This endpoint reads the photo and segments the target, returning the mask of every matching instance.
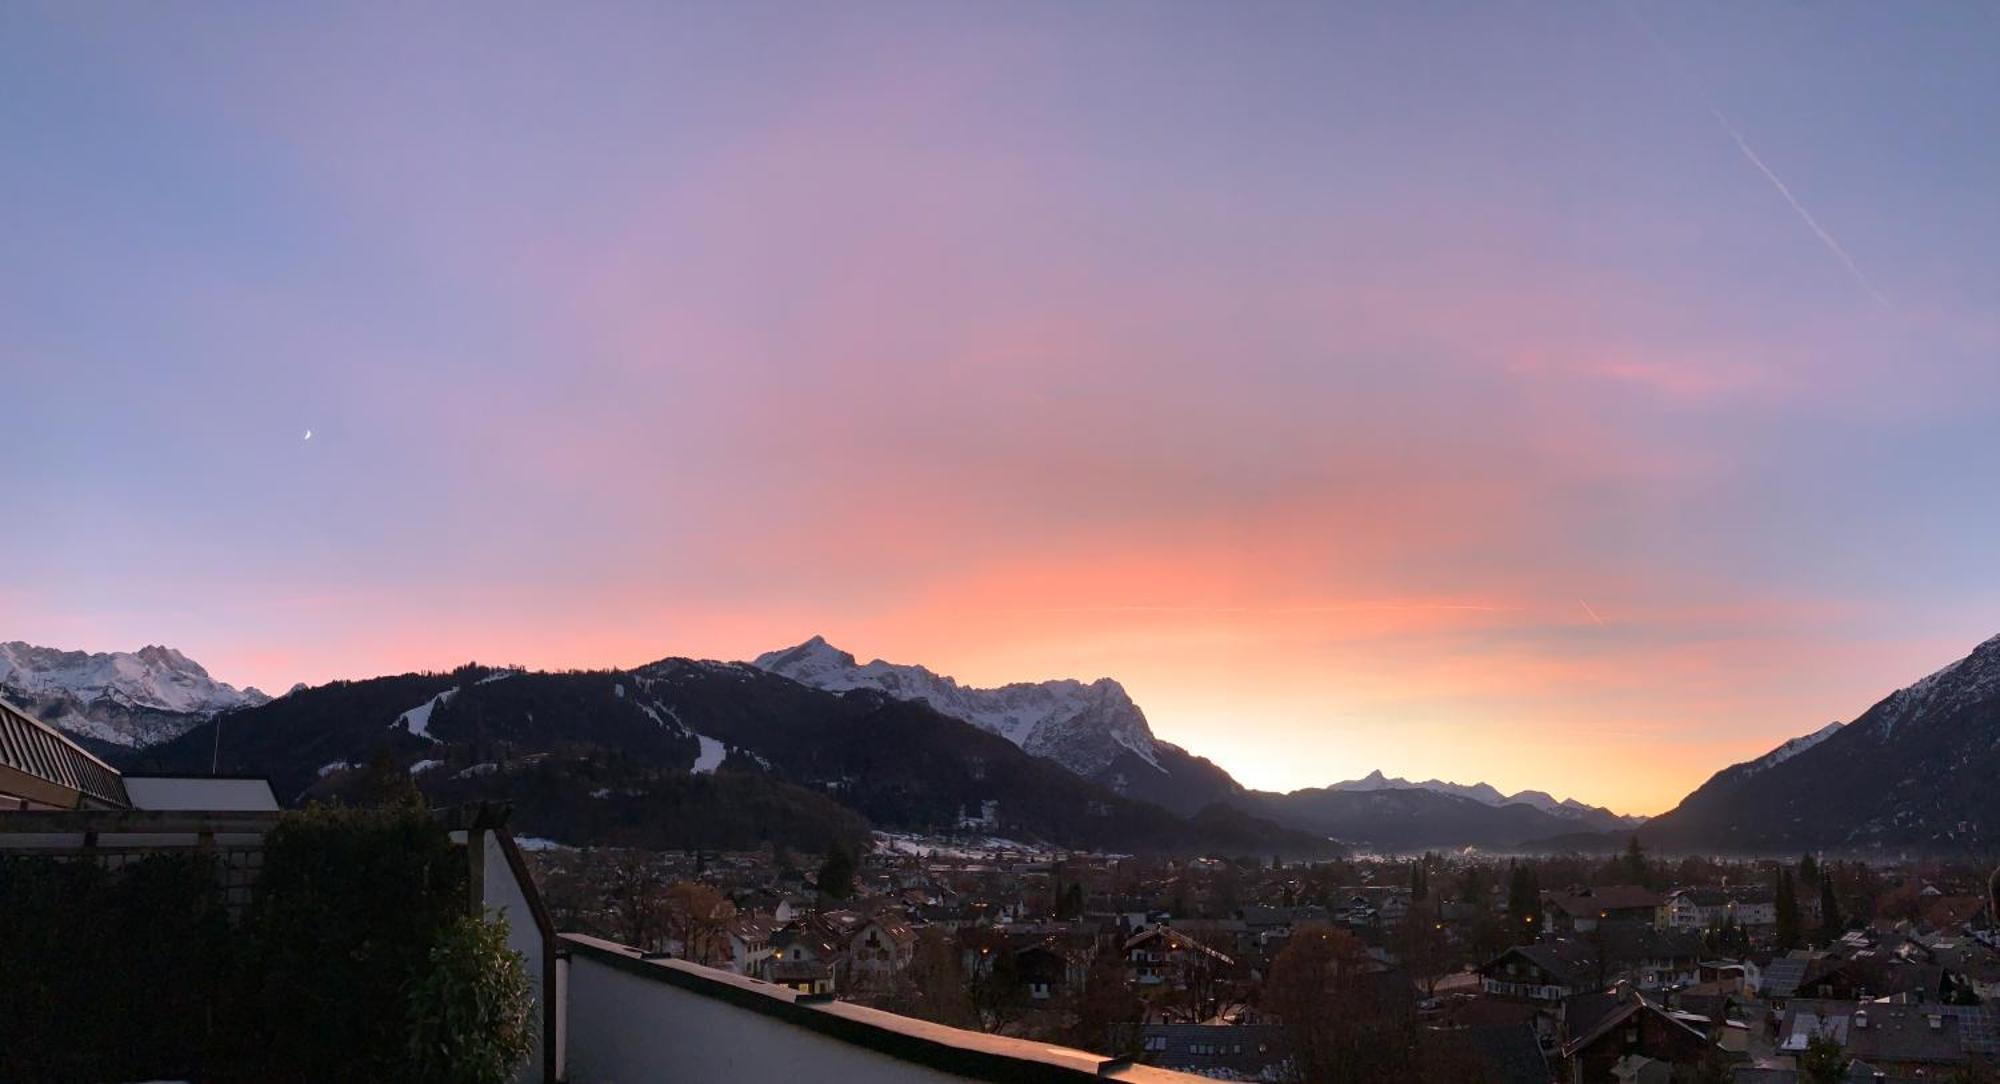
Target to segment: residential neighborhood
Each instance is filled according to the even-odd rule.
[[[2000,1056],[1993,1005],[2000,992],[2000,945],[1979,867],[1923,863],[1891,867],[1805,856],[1798,862],[1656,861],[1635,847],[1610,860],[1432,854],[1308,864],[1201,859],[1172,861],[1038,848],[964,833],[922,841],[888,836],[856,861],[761,852],[653,856],[640,870],[613,852],[541,846],[530,857],[558,919],[640,947],[816,994],[1002,1035],[1063,1043],[1222,1081],[1461,1080],[1527,1084],[1678,1081],[1811,1082],[1824,1062],[1857,1080],[1914,1081],[1985,1072]],[[691,939],[677,906],[705,902],[727,936]],[[1380,1072],[1360,1067],[1353,1050],[1389,1059]],[[1349,1051],[1332,1071],[1310,1064],[1328,1051]]]

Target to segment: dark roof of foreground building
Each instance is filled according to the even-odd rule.
[[[52,727],[5,701],[0,699],[0,808],[80,809],[128,807],[129,801],[118,772]]]
[[[1506,1084],[1547,1084],[1554,1077],[1532,1026],[1524,1024],[1484,1026],[1466,1029],[1464,1034],[1467,1045],[1486,1072],[1485,1079]]]

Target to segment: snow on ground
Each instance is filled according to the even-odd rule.
[[[524,851],[568,850],[574,848],[546,838],[527,836],[517,836],[515,840],[516,845]]]
[[[476,684],[486,684],[495,682],[519,675],[522,671],[514,670],[502,670],[494,672],[479,680]]]
[[[726,758],[727,750],[723,743],[714,739],[700,735],[695,735],[700,745],[700,751],[692,769],[695,773],[713,773]]]
[[[625,687],[622,682],[614,684],[614,691],[617,698],[623,699],[625,696]]]
[[[663,728],[667,726],[669,718],[674,727],[683,732],[687,732],[688,728],[678,715],[677,711],[672,707],[656,701],[641,705],[642,709],[655,723]],[[666,718],[662,719],[661,710],[666,712]]]
[[[445,761],[437,759],[425,759],[412,764],[409,769],[409,774],[413,776],[443,766]]]
[[[458,691],[455,687],[438,694],[424,704],[405,712],[389,725],[392,729],[399,725],[405,725],[410,734],[436,741],[428,732],[429,720],[434,709],[450,701]]]
[[[336,760],[320,766],[317,770],[317,774],[320,778],[324,778],[338,771],[348,770],[354,766],[350,762],[343,760]]]
[[[960,837],[940,837],[903,833],[878,832],[873,833],[876,850],[884,853],[965,860],[984,860],[996,852],[1035,855],[1054,855],[1053,851],[1041,845],[992,836]]]
[[[494,773],[499,770],[499,765],[494,762],[483,762],[473,765],[456,773],[455,778],[463,778]]]

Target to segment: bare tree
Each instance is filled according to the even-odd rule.
[[[1412,906],[1392,933],[1391,945],[1412,978],[1423,986],[1427,997],[1434,996],[1436,984],[1450,966],[1451,956],[1449,938],[1442,924],[1427,906]]]
[[[668,935],[680,943],[683,957],[694,962],[719,967],[729,962],[728,930],[737,913],[735,906],[713,888],[700,883],[683,881],[672,885],[665,892],[665,914]]]
[[[665,932],[666,903],[662,889],[661,877],[644,852],[629,850],[621,853],[614,859],[610,870],[607,898],[611,921],[621,941],[645,951],[656,950]]]

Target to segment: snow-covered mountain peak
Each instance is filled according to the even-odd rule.
[[[1326,789],[1337,791],[1365,792],[1387,790],[1422,790],[1469,799],[1493,807],[1511,804],[1525,804],[1554,815],[1573,818],[1606,819],[1622,823],[1636,823],[1640,818],[1624,817],[1573,799],[1558,799],[1544,791],[1525,790],[1509,795],[1484,782],[1467,785],[1433,779],[1415,782],[1399,777],[1387,777],[1379,768],[1362,778],[1333,784]]]
[[[1158,768],[1158,747],[1143,714],[1119,683],[1107,677],[1088,683],[1072,679],[1010,684],[994,688],[973,688],[919,665],[897,664],[878,659],[860,665],[854,656],[817,635],[798,645],[759,655],[752,666],[829,692],[869,688],[900,699],[925,701],[936,710],[998,734],[1032,754],[1053,759],[1081,775],[1092,776],[1127,752]]]
[[[807,674],[813,675],[841,673],[855,668],[856,662],[854,655],[834,647],[818,634],[794,647],[766,653],[755,660],[754,665],[762,669],[785,672],[788,676]],[[814,683],[801,678],[794,678],[808,684]]]
[[[264,703],[270,698],[253,687],[239,688],[214,680],[201,665],[174,648],[150,644],[134,652],[90,652],[63,650],[14,641],[0,644],[0,686],[48,722],[80,734],[122,744],[137,745],[163,739],[215,713]]]
[[[1788,740],[1770,752],[1756,759],[1737,766],[1743,775],[1752,774],[1768,769],[1786,761],[1825,741],[1843,728],[1843,723],[1835,721],[1811,733]]]
[[[2000,690],[2000,634],[1980,643],[1967,655],[1887,697],[1871,711],[1870,727],[1877,738],[1887,742],[1910,719],[1925,716],[1945,717],[1961,707],[1982,701]]]

